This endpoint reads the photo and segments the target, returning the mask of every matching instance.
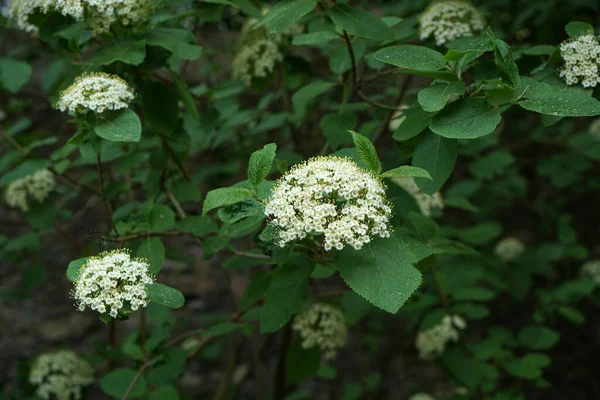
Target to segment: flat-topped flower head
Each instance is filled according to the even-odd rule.
[[[419,27],[421,40],[433,37],[437,45],[439,46],[465,36],[472,36],[476,33],[482,31],[486,25],[485,19],[475,7],[468,0],[439,0],[433,2],[424,10],[419,19]]]
[[[147,22],[161,2],[160,0],[84,0],[90,10],[91,18],[90,24],[94,33],[103,33],[109,31],[111,25],[118,22],[125,26],[131,26]]]
[[[458,342],[460,333],[459,330],[466,329],[466,322],[461,317],[456,315],[452,316],[446,315],[440,323],[429,329],[418,333],[416,340],[416,346],[422,359],[427,359],[441,355],[444,351],[448,343],[453,342]]]
[[[280,50],[278,44],[274,41],[268,38],[264,38],[249,44],[244,45],[236,55],[232,63],[232,70],[233,78],[240,81],[249,86],[252,82],[252,78],[262,78],[266,77],[273,72],[277,64],[283,60],[283,55]]]
[[[104,73],[90,73],[78,77],[73,84],[61,93],[57,106],[61,111],[67,111],[73,113],[80,113],[89,110],[99,113],[110,110],[116,110],[127,108],[129,103],[135,96],[133,90],[124,80],[117,76]]]
[[[389,219],[392,212],[391,206],[386,197],[385,188],[380,179],[347,158],[330,156],[314,158],[293,167],[280,179],[266,205],[265,214],[272,219],[268,222],[277,228],[279,235],[278,244],[282,247],[293,241],[305,238],[309,235],[324,236],[323,246],[326,252],[334,248],[340,250],[349,245],[358,250],[375,237],[389,237],[390,233]]]
[[[581,275],[588,277],[598,286],[600,286],[600,260],[590,260],[583,264],[581,268]]]
[[[567,85],[574,85],[580,83],[584,87],[595,87],[600,81],[600,74],[599,70],[600,62],[600,39],[591,32],[588,34],[566,40],[560,46],[560,52],[565,64],[558,74],[566,81]]]
[[[78,400],[82,398],[83,389],[93,383],[93,368],[84,360],[71,351],[62,350],[59,351],[41,354],[35,360],[32,365],[29,376],[29,382],[35,387],[37,396],[45,400],[55,399],[60,400]]]
[[[517,259],[525,250],[525,246],[521,240],[515,237],[506,237],[499,241],[496,246],[494,250],[495,254],[501,259],[505,261],[513,261]]]
[[[15,23],[21,29],[27,32],[38,33],[38,27],[32,24],[29,20],[31,16],[37,12],[46,13],[55,12],[65,16],[69,16],[79,21],[83,19],[84,13],[84,8],[85,0],[9,0],[3,8],[2,13],[7,19]]]
[[[55,187],[55,179],[53,173],[46,169],[42,169],[35,172],[22,178],[16,180],[8,184],[5,193],[5,197],[6,201],[9,206],[19,208],[24,212],[29,211],[30,205],[30,200],[34,200],[38,202],[45,200]]]
[[[110,252],[102,253],[98,256],[88,258],[82,267],[71,294],[77,303],[77,308],[83,312],[87,307],[102,314],[115,318],[120,315],[125,315],[142,307],[146,307],[148,303],[146,285],[154,282],[154,277],[149,271],[149,265],[146,260],[131,258],[128,250],[117,250]]]
[[[441,195],[438,191],[432,195],[427,194],[420,189],[412,177],[397,177],[392,179],[394,183],[401,187],[413,197],[422,213],[427,216],[431,215],[433,210],[440,210],[444,208],[443,200]]]
[[[292,328],[300,334],[302,347],[307,349],[317,347],[324,351],[325,358],[329,359],[335,357],[336,351],[345,345],[347,337],[347,329],[343,313],[335,307],[324,303],[316,303],[294,317]]]

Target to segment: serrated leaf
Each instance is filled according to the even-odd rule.
[[[428,87],[421,90],[418,95],[418,101],[425,112],[436,112],[443,109],[450,98],[454,96],[462,95],[465,90],[465,86],[463,82],[450,82],[448,83],[436,83]]]
[[[121,399],[127,391],[130,385],[136,377],[137,371],[129,368],[120,368],[110,372],[100,380],[100,385],[103,391],[110,396],[116,399]],[[130,395],[130,398],[135,398],[144,395],[147,390],[147,385],[145,377],[142,374],[139,378]]]
[[[124,109],[114,112],[108,111],[98,115],[98,121],[94,127],[95,134],[107,140],[122,142],[139,142],[141,138],[141,133],[142,129],[140,120],[136,113],[129,109]]]
[[[422,178],[431,180],[433,179],[427,170],[418,167],[410,166],[401,166],[396,168],[395,168],[382,173],[380,176],[381,178],[402,177],[407,177]]]
[[[445,67],[446,61],[441,53],[423,46],[407,45],[397,45],[384,48],[374,53],[374,58],[379,61],[403,68],[421,71],[436,71]]]
[[[146,286],[149,301],[158,304],[160,304],[173,309],[181,308],[185,303],[185,299],[182,293],[176,289],[167,286],[159,283],[154,283]]]
[[[348,131],[352,136],[353,141],[358,155],[360,159],[364,162],[368,169],[375,173],[375,174],[379,174],[381,170],[381,165],[375,148],[371,141],[368,138],[361,134],[353,131]]]
[[[139,65],[144,61],[146,54],[146,41],[144,40],[133,41],[129,40],[121,40],[123,41],[112,42],[108,45],[103,47],[91,57],[89,61],[93,64],[98,65],[108,65],[118,61],[132,65]]]
[[[519,106],[527,110],[549,115],[554,116],[579,117],[600,115],[600,102],[591,96],[591,91],[586,91],[581,88],[560,86],[536,81],[531,78],[523,77],[519,93],[525,92],[525,100],[518,102]]]
[[[175,225],[175,213],[170,207],[163,205],[158,204],[153,207],[150,213],[150,217],[149,221],[150,223],[151,231],[156,232],[163,232],[173,228]]]
[[[437,134],[448,138],[465,139],[474,139],[492,133],[501,121],[501,114],[499,108],[492,108],[485,99],[465,98],[454,102],[434,116],[430,125],[430,129]]]
[[[255,186],[259,185],[266,177],[271,170],[276,153],[277,145],[273,143],[271,143],[264,146],[263,149],[255,151],[250,157],[248,168],[248,181]]]
[[[440,189],[452,173],[457,156],[457,144],[455,140],[444,138],[429,131],[420,143],[416,146],[412,161],[412,165],[427,170],[430,174],[433,180],[428,180],[417,178],[415,181],[419,187],[427,194],[432,195]]]
[[[70,281],[74,282],[78,277],[81,270],[81,269],[88,259],[90,257],[85,257],[70,262],[67,268],[66,273],[67,276]]]
[[[494,60],[504,79],[508,82],[511,87],[516,88],[520,85],[520,77],[518,68],[512,56],[512,49],[507,43],[499,39],[496,39],[494,34],[491,28],[487,28],[485,32],[492,42],[494,49]]]
[[[314,0],[284,0],[275,4],[258,22],[256,26],[258,27],[263,25],[267,25],[267,33],[271,36],[281,33],[315,8],[318,3]]]
[[[374,305],[390,313],[396,313],[406,301],[421,284],[421,274],[413,265],[414,256],[407,245],[394,236],[384,239],[378,238],[365,245],[361,250],[355,250],[348,246],[336,254],[336,263],[342,277],[351,289]]]
[[[150,265],[149,270],[152,274],[158,274],[162,268],[165,258],[165,248],[161,240],[156,237],[151,237],[153,238],[144,239],[138,248],[136,255],[141,258],[144,258],[148,260]]]
[[[247,189],[235,187],[230,187],[226,188],[221,188],[209,191],[204,201],[202,214],[206,215],[208,211],[218,208],[237,203],[252,198],[252,192]]]
[[[384,40],[389,40],[394,38],[394,33],[380,18],[368,12],[354,8],[346,4],[337,4],[329,10],[329,15],[336,26],[352,35],[379,41]]]

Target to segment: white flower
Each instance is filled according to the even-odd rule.
[[[574,85],[581,81],[582,87],[595,87],[600,81],[599,67],[600,65],[600,40],[592,33],[572,38],[560,44],[560,53],[565,63],[559,75],[564,78],[568,85]]]
[[[103,73],[90,73],[78,77],[73,84],[61,93],[57,106],[61,111],[68,111],[72,113],[79,113],[86,109],[99,113],[109,110],[116,110],[127,108],[130,101],[135,97],[133,91],[124,80],[115,75],[110,75]]]
[[[441,355],[449,342],[457,342],[459,339],[459,329],[466,329],[466,322],[459,316],[452,316],[446,315],[439,324],[427,330],[418,333],[416,340],[416,346],[422,359],[426,359]]]
[[[343,314],[340,310],[333,306],[323,303],[316,303],[294,317],[292,328],[299,333],[302,341],[302,347],[307,349],[309,348],[318,347],[325,352],[325,358],[329,359],[335,357],[337,349],[345,345],[347,337],[347,330]]]
[[[581,274],[588,277],[592,279],[597,286],[600,286],[600,260],[590,260],[583,264],[581,268]]]
[[[486,22],[484,18],[475,7],[465,0],[439,0],[433,2],[424,10],[419,19],[420,39],[423,40],[433,36],[438,46],[465,36],[471,36],[485,28]]]
[[[525,246],[521,240],[515,237],[507,237],[498,242],[496,246],[494,251],[497,256],[501,259],[505,261],[513,261],[517,259],[525,250]]]
[[[404,104],[403,104],[399,106],[399,110],[397,111],[393,114],[388,126],[388,128],[391,132],[395,132],[404,121],[406,118],[406,114],[405,116],[403,110],[404,110],[409,107],[408,106]]]
[[[82,389],[93,382],[93,368],[84,360],[71,351],[62,350],[54,352],[42,354],[36,358],[31,368],[29,376],[29,382],[36,387],[36,394],[41,398],[47,400],[51,399],[64,400],[78,400],[82,398]]]
[[[397,177],[392,179],[394,183],[401,187],[411,195],[415,200],[419,208],[424,215],[430,216],[433,209],[443,209],[444,205],[443,200],[439,192],[434,193],[433,195],[429,195],[423,192],[417,185],[412,177]]]
[[[32,199],[38,202],[42,202],[51,192],[55,186],[55,182],[54,175],[48,169],[43,169],[35,172],[22,178],[16,180],[8,184],[5,194],[6,201],[9,206],[19,208],[24,212],[29,211],[29,200]]]
[[[318,157],[293,167],[280,179],[266,205],[265,214],[272,219],[268,221],[278,229],[280,247],[284,246],[288,243],[298,239],[303,239],[308,235],[324,235],[323,247],[327,252],[333,248],[340,250],[347,244],[358,250],[376,236],[384,238],[390,236],[390,229],[388,223],[392,209],[386,198],[384,186],[378,177],[360,168],[350,159],[338,157]]]
[[[102,253],[97,257],[90,257],[81,268],[80,273],[74,284],[72,295],[76,302],[79,310],[83,311],[88,307],[102,314],[107,314],[115,319],[121,310],[125,307],[125,312],[130,309],[134,311],[141,307],[147,307],[147,293],[146,284],[153,284],[154,278],[148,271],[149,265],[145,260],[131,259],[130,254],[125,250],[117,250],[112,252]]]
[[[78,21],[84,20],[86,15],[91,16],[90,24],[95,33],[103,33],[108,31],[112,23],[119,22],[124,25],[130,25],[147,21],[159,2],[150,0],[9,0],[2,12],[5,17],[15,23],[23,30],[34,33],[38,32],[38,27],[32,24],[28,19],[36,12],[48,13],[55,12],[70,17]]]
[[[432,396],[426,393],[418,393],[413,395],[408,399],[411,400],[434,400],[436,399]]]
[[[274,71],[277,64],[283,60],[283,56],[279,49],[278,45],[275,41],[265,38],[242,47],[233,60],[232,65],[232,72],[234,79],[241,81],[249,86],[253,77],[264,78]]]

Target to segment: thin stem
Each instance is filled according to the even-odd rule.
[[[384,132],[388,129],[389,124],[397,110],[390,110],[387,115],[379,129],[376,135],[372,140],[373,143],[376,144],[378,140],[382,137]],[[404,78],[399,94],[396,100],[396,105],[401,105],[404,98],[412,80],[412,75]]]
[[[190,177],[189,175],[176,155],[168,143],[167,139],[166,139],[165,135],[161,134],[160,133],[160,138],[163,145],[167,151],[171,159],[176,165],[180,171],[185,180],[190,181],[191,181]]]
[[[393,111],[402,111],[402,109],[401,109],[383,104],[371,99],[365,94],[362,91],[358,90],[357,93],[361,99],[362,99],[370,105],[374,107],[380,108]]]
[[[122,400],[127,400],[133,391],[137,383],[147,368],[149,368],[152,363],[156,361],[158,357],[147,361],[141,366],[122,398]]]
[[[23,155],[27,155],[29,152],[26,148],[21,145],[13,138],[9,135],[2,129],[0,129],[0,136],[1,136],[14,147]]]
[[[106,199],[104,187],[104,183],[101,164],[101,155],[98,151],[97,158],[97,173],[99,181],[101,197],[108,217],[109,222],[116,237],[119,237],[119,234],[113,220],[112,215],[112,211],[110,206]]]
[[[348,34],[344,29],[343,34],[344,38],[348,51],[351,61],[351,69],[352,77],[353,91],[360,91],[358,79],[356,60],[355,56],[350,39]]]

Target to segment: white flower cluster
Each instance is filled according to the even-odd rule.
[[[55,179],[53,173],[46,169],[42,169],[24,177],[16,180],[8,184],[6,189],[5,196],[6,201],[9,206],[19,208],[24,212],[29,211],[29,200],[32,199],[38,202],[43,202],[55,187]]]
[[[406,115],[405,115],[403,110],[407,109],[408,105],[402,104],[398,107],[400,109],[399,110],[395,112],[392,116],[388,125],[388,130],[389,128],[390,132],[395,132],[400,126],[404,121],[406,119]]]
[[[99,113],[109,110],[116,110],[127,108],[129,103],[135,96],[133,91],[125,81],[116,75],[111,75],[104,73],[92,73],[79,76],[74,83],[61,93],[57,106],[61,111],[68,111],[72,113],[79,113],[86,109]]]
[[[457,342],[459,339],[459,329],[466,329],[466,321],[457,315],[452,316],[446,315],[439,324],[427,330],[418,333],[416,340],[416,346],[422,359],[426,359],[441,355],[449,342]]]
[[[302,347],[307,349],[309,348],[318,347],[325,352],[325,358],[330,359],[335,357],[337,349],[345,345],[347,337],[347,328],[345,322],[343,313],[335,307],[324,303],[316,303],[294,317],[292,328],[298,332],[302,340]]]
[[[525,246],[521,240],[515,237],[506,237],[499,241],[496,245],[494,251],[497,256],[504,261],[513,261],[517,259],[525,250]]]
[[[323,248],[328,251],[334,248],[341,250],[347,244],[358,250],[376,236],[384,238],[390,236],[390,229],[388,223],[392,210],[390,204],[386,199],[385,188],[379,178],[360,168],[351,159],[331,156],[313,158],[306,162],[292,167],[278,182],[266,205],[265,214],[273,219],[269,220],[279,231],[279,244],[282,248],[288,243],[297,239],[303,239],[309,234],[324,234]]]
[[[434,193],[433,195],[429,195],[423,192],[417,185],[412,177],[397,177],[392,179],[392,181],[409,193],[415,200],[419,208],[424,215],[431,216],[432,210],[439,209],[443,209],[444,205],[443,200],[439,192]]]
[[[104,33],[110,29],[110,25],[118,21],[126,26],[147,21],[156,7],[156,1],[148,0],[10,0],[2,10],[3,15],[25,31],[34,33],[38,32],[38,27],[32,24],[29,19],[36,12],[48,13],[55,12],[79,21],[85,20],[85,16],[90,15],[90,24],[94,33]]]
[[[600,39],[591,33],[570,39],[560,44],[560,52],[565,64],[558,74],[565,80],[568,85],[574,85],[581,81],[582,87],[595,87],[600,81],[600,75],[599,71],[600,61]]]
[[[418,393],[413,395],[408,399],[411,400],[434,400],[436,399],[432,396],[426,393]]]
[[[471,36],[477,32],[481,31],[486,27],[486,22],[484,18],[476,8],[469,2],[465,0],[439,0],[433,2],[424,10],[419,19],[420,39],[423,40],[433,36],[438,46],[465,36]]]
[[[600,260],[590,260],[583,264],[581,268],[581,274],[588,277],[592,279],[597,286],[600,286]]]
[[[41,398],[47,400],[51,399],[64,400],[78,400],[82,398],[82,392],[83,388],[91,384],[94,380],[92,367],[84,360],[71,351],[62,350],[54,352],[42,354],[36,358],[30,370],[29,381],[32,385],[36,387],[36,394]]]
[[[79,276],[75,282],[72,296],[76,300],[78,309],[82,312],[88,307],[102,314],[108,313],[112,318],[116,318],[121,310],[125,307],[134,311],[141,307],[148,306],[146,285],[153,283],[154,277],[148,272],[149,264],[144,260],[131,258],[129,252],[122,250],[116,250],[111,252],[102,253],[97,257],[90,257],[81,268]]]

